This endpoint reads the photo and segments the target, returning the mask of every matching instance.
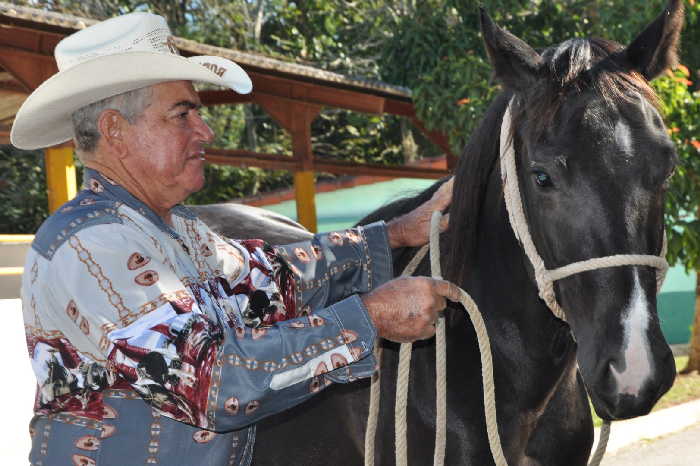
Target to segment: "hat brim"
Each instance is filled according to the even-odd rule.
[[[252,83],[245,71],[232,61],[213,56],[211,62],[225,65],[225,72],[216,73],[202,64],[202,57],[187,58],[173,54],[146,52],[128,52],[120,54],[113,54],[93,59],[56,74],[40,85],[25,101],[16,115],[10,136],[11,142],[16,147],[29,150],[53,146],[73,139],[72,113],[89,104],[126,92],[162,82],[186,80],[204,82],[230,88],[239,93],[246,94],[252,90]]]

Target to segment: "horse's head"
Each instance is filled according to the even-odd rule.
[[[548,270],[582,260],[619,254],[658,255],[662,249],[664,221],[664,190],[677,158],[648,81],[675,64],[677,43],[682,25],[683,11],[681,0],[671,0],[666,10],[627,47],[601,39],[573,39],[539,53],[519,39],[495,25],[487,15],[482,12],[482,29],[488,54],[500,82],[513,94],[513,137],[523,206],[533,241]],[[656,269],[644,266],[623,266],[578,273],[555,283],[556,295],[577,340],[579,365],[597,412],[606,419],[623,418],[646,414],[672,383],[676,372],[671,352],[662,335],[656,311]]]

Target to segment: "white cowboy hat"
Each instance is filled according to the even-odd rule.
[[[17,113],[11,132],[11,143],[20,149],[36,149],[63,143],[73,138],[71,114],[84,106],[118,94],[166,81],[188,80],[206,82],[230,88],[239,93],[246,94],[252,91],[251,80],[244,70],[234,62],[220,57],[210,56],[181,57],[173,44],[170,30],[164,18],[150,13],[132,13],[104,21],[70,35],[58,43],[54,52],[59,72],[40,85],[26,100]]]

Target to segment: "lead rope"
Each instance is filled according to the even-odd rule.
[[[484,398],[484,411],[490,447],[496,466],[508,466],[501,446],[496,416],[492,358],[490,344],[485,324],[476,304],[465,291],[457,287],[460,295],[459,302],[463,305],[469,316],[476,332],[480,352]],[[436,428],[434,466],[440,466],[444,464],[446,440],[446,354],[445,321],[443,315],[436,321]],[[400,346],[397,380],[395,412],[395,430],[396,466],[407,466],[406,416],[407,397],[412,343],[405,343]],[[400,276],[410,276],[425,256],[430,246],[432,277],[441,278],[439,246],[439,223],[442,216],[440,212],[434,212],[431,220],[430,245],[423,246],[406,267]],[[374,466],[374,442],[378,417],[381,373],[377,373],[372,379],[368,424],[365,437],[365,466]],[[381,358],[381,351],[375,349],[375,354]],[[376,341],[375,348],[380,345]]]
[[[646,255],[616,255],[580,261],[552,270],[547,270],[532,241],[521,201],[511,134],[511,99],[503,118],[500,136],[500,153],[504,198],[511,226],[533,267],[539,295],[556,317],[565,320],[564,311],[556,300],[552,282],[581,272],[616,266],[643,265],[657,268],[657,294],[661,289],[668,267],[665,257],[667,246],[666,236],[664,232],[660,256]],[[459,288],[460,302],[467,312],[476,331],[481,360],[484,395],[484,410],[490,449],[496,466],[507,466],[499,437],[496,416],[492,361],[489,339],[483,320],[476,304],[463,289]],[[436,324],[436,432],[434,466],[444,465],[446,434],[446,408],[445,337],[444,317],[440,317]],[[395,412],[396,466],[407,466],[406,421],[406,408],[412,344],[401,344],[399,356]],[[379,368],[372,378],[368,422],[365,437],[365,466],[374,466],[374,443],[378,417],[381,373]],[[440,278],[439,247],[439,226],[440,212],[434,212],[431,220],[430,245],[423,246],[404,269],[402,276],[412,275],[430,247],[431,251],[431,265],[433,277]],[[604,421],[596,450],[592,456],[589,466],[598,466],[603,458],[611,430],[610,421]],[[381,359],[381,351],[378,339],[375,343],[375,354],[379,365]]]
[[[471,297],[462,289],[458,287],[460,297],[459,301],[465,308],[476,332],[480,353],[484,394],[484,412],[490,449],[496,466],[507,466],[498,431],[493,372],[492,355],[487,331],[478,307]],[[433,466],[444,466],[446,442],[446,341],[444,316],[440,316],[436,324],[436,430]],[[406,414],[412,343],[403,343],[400,347],[397,375],[395,413],[395,436],[396,466],[407,466],[407,429]],[[368,419],[365,437],[365,466],[374,466],[375,454],[374,443],[378,419],[381,375],[380,366],[372,378]],[[426,245],[422,247],[405,268],[400,276],[411,276],[430,248],[432,278],[441,279],[441,267],[439,259],[439,223],[442,215],[436,211],[431,219],[430,246]],[[610,421],[605,421],[602,427],[598,445],[588,466],[599,466],[605,452],[610,433]],[[381,350],[378,339],[375,343],[375,354],[378,364],[381,360]]]

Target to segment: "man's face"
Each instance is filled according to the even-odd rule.
[[[198,110],[202,104],[190,81],[177,81],[154,85],[150,104],[144,111],[140,118],[126,128],[125,139],[129,155],[123,160],[131,174],[149,194],[152,199],[160,203],[169,203],[173,205],[183,201],[186,197],[202,188],[204,184],[204,146],[213,140],[214,134],[201,117]]]

